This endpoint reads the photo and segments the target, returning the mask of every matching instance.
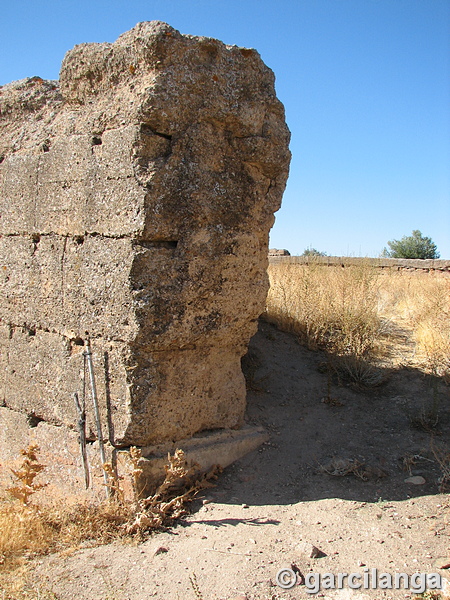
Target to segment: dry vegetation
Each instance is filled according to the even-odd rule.
[[[369,387],[383,381],[375,369],[379,366],[415,366],[430,374],[450,380],[450,277],[430,273],[382,271],[372,267],[368,261],[358,265],[329,267],[313,262],[308,265],[284,263],[269,265],[270,287],[265,317],[283,330],[296,333],[302,343],[313,349],[326,350],[334,369],[355,382]]]
[[[12,472],[16,481],[7,491],[11,498],[0,503],[0,597],[4,600],[48,598],[43,590],[34,588],[27,571],[26,560],[49,552],[73,550],[80,546],[105,544],[114,540],[137,541],[145,540],[153,531],[172,523],[186,513],[188,505],[201,490],[212,486],[211,480],[216,478],[219,468],[199,476],[199,464],[188,465],[182,450],[177,450],[173,456],[169,455],[165,479],[152,496],[141,498],[138,493],[140,451],[134,447],[130,449],[130,473],[133,498],[127,501],[122,490],[123,476],[119,478],[110,464],[104,466],[109,474],[113,493],[111,499],[102,503],[79,503],[69,507],[62,503],[44,506],[32,503],[33,494],[46,484],[34,482],[36,477],[46,468],[39,461],[37,446],[33,445],[22,451],[23,459],[21,467]]]
[[[410,334],[410,338],[413,345],[413,356],[411,360],[414,366],[418,366],[426,372],[442,377],[450,384],[450,277],[437,274],[415,272],[411,273],[381,273],[380,278],[380,299],[379,306],[380,314]]]

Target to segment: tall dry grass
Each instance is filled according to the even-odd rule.
[[[334,356],[345,360],[350,370],[355,370],[355,374],[386,354],[387,347],[399,352],[403,351],[398,344],[398,331],[401,330],[413,349],[409,358],[424,371],[450,379],[450,278],[429,273],[385,272],[372,266],[368,260],[357,264],[328,267],[314,261],[306,265],[291,263],[273,264],[269,266],[270,289],[268,294],[265,317],[282,329],[297,334],[301,342],[311,349],[322,349]]]
[[[378,313],[378,275],[376,271],[365,264],[345,268],[337,267],[327,267],[313,261],[309,265],[291,264],[269,265],[270,288],[267,301],[266,318],[286,330],[296,333],[304,344],[311,349],[321,348],[337,354],[350,354],[361,357],[373,351],[383,328],[383,324]]]
[[[411,341],[414,345],[414,366],[418,366],[425,371],[444,378],[450,384],[450,277],[434,273],[418,272],[401,272],[393,273],[385,272],[381,278],[380,293],[380,312],[411,333]]]

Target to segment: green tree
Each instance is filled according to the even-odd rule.
[[[414,230],[411,236],[404,236],[399,240],[388,241],[389,250],[384,248],[381,256],[391,258],[424,259],[437,259],[440,255],[435,244],[431,238],[422,236],[422,233],[418,230]]]
[[[316,249],[312,247],[308,247],[310,248],[306,248],[301,256],[311,257],[312,256],[318,256],[316,257],[323,256],[327,256],[327,253],[319,251]]]

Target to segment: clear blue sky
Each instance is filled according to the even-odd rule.
[[[271,238],[271,247],[286,248],[298,255],[309,245],[333,255],[377,256],[388,240],[398,239],[417,228],[436,242],[442,258],[450,258],[450,0],[41,0],[0,0],[0,85],[33,75],[56,80],[64,53],[78,43],[112,41],[140,21],[162,19],[183,33],[215,37],[229,44],[256,48],[276,75],[277,94],[285,106],[288,125],[292,133],[291,148],[293,156],[289,181]]]

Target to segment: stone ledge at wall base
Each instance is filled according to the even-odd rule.
[[[154,491],[154,487],[162,481],[168,453],[172,455],[178,447],[183,450],[188,463],[196,463],[200,466],[202,471],[208,471],[216,465],[224,468],[256,449],[269,439],[268,433],[262,427],[246,426],[238,430],[224,430],[204,432],[191,438],[174,443],[142,448],[143,457],[139,465],[143,470],[142,478],[144,495],[148,495]]]
[[[44,503],[61,500],[68,503],[74,503],[84,501],[103,501],[106,495],[97,442],[86,444],[91,482],[90,488],[86,491],[84,481],[84,473],[77,432],[64,427],[56,427],[42,421],[31,427],[29,420],[25,415],[0,406],[0,447],[2,451],[0,463],[0,496],[4,496],[6,488],[14,484],[10,469],[18,467],[22,460],[20,452],[31,444],[37,444],[40,449],[38,455],[39,461],[46,467],[36,480],[39,483],[47,483],[46,487],[35,494],[35,501]],[[239,430],[222,430],[205,432],[184,440],[141,448],[142,456],[138,464],[143,471],[138,484],[144,495],[151,495],[164,478],[168,452],[173,455],[176,449],[183,449],[188,464],[195,463],[199,464],[202,471],[207,471],[216,464],[225,468],[248,453],[253,451],[270,438],[263,428],[246,426]],[[130,472],[131,468],[127,449],[115,450],[111,444],[105,443],[106,461],[116,463],[119,476]],[[123,479],[123,488],[126,498],[131,499],[131,477]]]
[[[304,256],[296,256],[274,255],[269,252],[269,264],[316,264],[326,266],[342,266],[340,267],[363,265],[367,264],[377,268],[384,269],[399,270],[436,271],[444,273],[450,273],[450,260],[440,259],[408,259],[386,258],[345,257],[323,256],[316,256],[312,257]]]

